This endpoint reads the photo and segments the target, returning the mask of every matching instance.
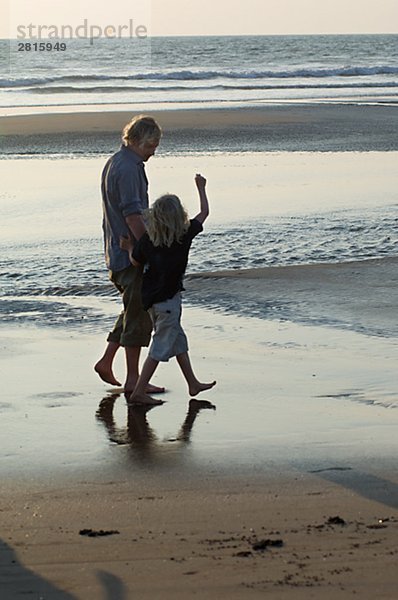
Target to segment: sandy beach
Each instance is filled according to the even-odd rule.
[[[176,365],[161,367],[155,381],[167,386],[166,405],[149,411],[129,410],[119,389],[109,389],[87,370],[102,344],[103,336],[60,329],[15,327],[3,329],[2,363],[6,395],[1,405],[3,458],[0,520],[2,535],[1,586],[7,600],[27,592],[53,599],[206,598],[347,598],[353,595],[366,599],[381,598],[393,600],[396,588],[397,480],[394,458],[397,452],[396,339],[367,335],[337,327],[329,328],[229,315],[214,310],[186,307],[184,315],[193,360],[200,375],[217,378],[217,388],[190,402]],[[223,274],[217,286],[232,285],[236,295],[247,293],[244,283],[250,280],[250,293],[264,294],[263,282],[267,280],[268,294],[277,296],[282,275],[266,277],[260,272],[258,278],[252,274]],[[357,298],[343,286],[337,286],[328,306],[339,318],[341,301],[354,304]],[[328,268],[318,267],[308,276],[319,291],[328,279]],[[376,269],[364,264],[368,286],[377,289]],[[396,263],[389,261],[382,272],[388,281]],[[18,383],[21,364],[30,375]],[[319,294],[313,301],[314,311],[324,299]],[[115,372],[124,370],[121,356]],[[378,316],[385,326],[383,307]]]
[[[117,148],[116,133],[131,114],[122,111],[37,114],[9,114],[0,116],[3,152],[0,168],[4,189],[1,195],[4,291],[2,298],[0,361],[4,394],[0,403],[2,448],[0,506],[0,597],[5,600],[27,597],[59,600],[232,598],[393,600],[396,596],[398,500],[397,453],[397,257],[393,255],[393,208],[396,204],[396,108],[379,106],[302,105],[239,110],[165,111],[158,115],[165,130],[164,147],[147,167],[153,197],[169,188],[186,198],[189,211],[193,211],[192,173],[202,170],[209,178],[212,197],[212,259],[227,260],[244,219],[264,228],[253,234],[254,252],[248,259],[254,264],[261,249],[271,245],[269,229],[274,226],[276,253],[279,233],[304,228],[303,253],[317,233],[325,238],[327,221],[337,250],[344,230],[352,244],[343,250],[360,258],[295,265],[289,236],[281,241],[281,255],[294,263],[255,268],[203,269],[207,246],[196,248],[200,270],[187,276],[184,315],[192,358],[200,378],[218,381],[216,388],[192,401],[175,364],[161,366],[153,382],[166,386],[165,404],[149,411],[127,408],[122,389],[104,385],[92,370],[119,304],[110,293],[101,254],[98,179],[104,155]],[[380,256],[366,259],[354,232],[368,231],[369,253],[379,248]],[[115,372],[124,377],[123,353],[118,354]],[[222,232],[228,216],[228,236]]]
[[[227,147],[236,151],[311,151],[315,152],[348,151],[354,152],[398,150],[398,106],[339,104],[324,104],[299,103],[293,104],[266,103],[255,106],[241,106],[225,108],[173,109],[147,110],[145,106],[120,109],[113,107],[76,107],[72,113],[69,107],[53,107],[45,111],[33,108],[19,109],[3,109],[0,113],[0,132],[3,154],[36,154],[44,151],[59,154],[108,153],[112,151],[115,137],[134,113],[144,112],[161,121],[164,132],[161,152],[183,153],[195,151],[215,152],[222,151]]]
[[[2,492],[2,514],[7,516],[7,525],[2,527],[2,556],[1,581],[3,597],[12,600],[26,594],[46,598],[63,599],[103,598],[115,600],[134,598],[247,598],[304,599],[310,598],[343,599],[351,597],[393,599],[396,593],[396,556],[397,516],[395,510],[378,499],[370,500],[344,485],[342,476],[338,484],[323,478],[321,474],[286,473],[282,476],[268,480],[212,478],[194,486],[174,479],[169,484],[140,486],[113,479],[103,483],[87,481],[54,488],[30,486],[30,492],[9,488],[7,493]],[[395,490],[397,480],[378,474],[367,478],[378,490]]]

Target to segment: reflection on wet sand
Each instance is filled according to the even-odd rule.
[[[149,423],[146,415],[156,406],[150,405],[127,405],[127,423],[126,427],[117,427],[113,413],[114,406],[116,401],[122,394],[119,392],[108,395],[102,399],[96,413],[96,417],[106,428],[110,441],[119,445],[129,445],[137,457],[147,458],[153,451],[157,451],[166,444],[179,441],[185,444],[189,443],[194,423],[200,411],[204,409],[208,409],[215,410],[216,406],[207,401],[203,400],[192,399],[189,401],[188,408],[185,418],[175,438],[170,438],[166,441],[160,440]]]
[[[214,410],[217,408],[213,404],[207,401],[203,400],[191,399],[188,406],[188,411],[185,419],[181,426],[179,433],[176,439],[183,441],[187,443],[190,441],[190,437],[192,430],[193,426],[197,416],[202,409],[210,409]]]

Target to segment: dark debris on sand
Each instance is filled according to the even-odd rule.
[[[346,521],[339,516],[335,516],[333,517],[329,517],[326,522],[327,525],[339,525],[344,526],[347,524]]]
[[[101,537],[119,534],[121,533],[117,530],[107,530],[99,529],[101,530],[86,529],[82,529],[79,531],[79,535],[83,536],[92,537]]]
[[[283,547],[284,543],[282,539],[274,539],[276,540],[268,539],[265,539],[254,542],[252,545],[253,550],[258,551],[263,551],[270,547],[276,547],[278,548]]]

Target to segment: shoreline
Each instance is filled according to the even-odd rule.
[[[398,256],[382,257],[356,261],[352,261],[275,266],[254,269],[224,270],[202,273],[192,273],[187,276],[188,288],[187,301],[195,305],[217,307],[229,313],[261,316],[266,319],[287,319],[293,322],[352,330],[371,335],[398,338],[396,315],[398,304],[398,280],[397,276]]]

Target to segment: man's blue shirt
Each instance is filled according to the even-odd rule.
[[[120,237],[131,235],[125,217],[135,214],[141,214],[148,206],[148,183],[142,158],[127,146],[122,146],[107,162],[102,173],[101,186],[103,209],[103,226],[105,259],[108,269],[114,272],[123,270],[131,265],[127,251],[120,249]]]

